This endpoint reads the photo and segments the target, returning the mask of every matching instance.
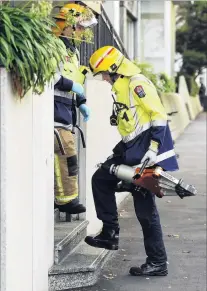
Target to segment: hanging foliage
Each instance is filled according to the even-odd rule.
[[[175,92],[175,84],[174,80],[168,77],[167,74],[163,73],[155,73],[152,65],[148,63],[139,63],[137,60],[133,62],[140,68],[142,74],[145,76],[153,83],[157,90],[159,94],[164,93]]]
[[[94,17],[93,13],[90,8],[87,7],[86,6],[81,14],[81,16],[78,16],[78,17],[70,11],[66,16],[66,27],[69,26],[69,27],[76,26],[78,22],[83,21],[87,21]],[[83,41],[87,43],[93,43],[94,35],[92,28],[86,28],[80,35],[75,31],[74,31],[72,36],[68,38],[73,40],[76,46],[79,46]]]
[[[2,65],[11,73],[14,87],[21,99],[31,88],[34,93],[41,94],[44,90],[46,83],[49,82],[54,75],[58,64],[63,61],[66,54],[66,50],[63,42],[52,33],[51,27],[55,24],[49,17],[52,7],[51,2],[41,1],[32,5],[31,9],[12,7],[2,4],[0,12],[0,64]]]

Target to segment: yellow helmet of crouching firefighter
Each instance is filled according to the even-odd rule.
[[[124,56],[119,50],[112,46],[105,46],[100,48],[96,51],[93,54],[90,58],[89,62],[90,68],[94,76],[102,72],[106,72],[110,74],[114,74],[115,73],[129,77],[137,74],[141,72],[139,68]]]

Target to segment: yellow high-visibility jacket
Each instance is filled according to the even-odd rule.
[[[159,143],[159,149],[157,163],[159,165],[166,170],[177,170],[178,166],[173,147],[173,143],[167,120],[167,115],[158,95],[157,90],[150,80],[148,80],[143,74],[138,74],[132,77],[126,77],[122,76],[117,79],[113,86],[112,90],[116,95],[116,102],[118,102],[117,107],[120,103],[124,105],[122,110],[118,111],[118,130],[122,138],[122,142],[121,143],[125,159],[127,164],[134,165],[139,164],[142,158],[148,149],[152,141]]]

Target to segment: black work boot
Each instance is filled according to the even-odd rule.
[[[140,266],[142,267],[132,267],[129,272],[132,276],[165,276],[168,274],[167,263],[155,263],[149,262],[144,264]]]
[[[118,250],[119,236],[119,228],[114,228],[106,226],[103,226],[102,230],[100,234],[94,237],[90,236],[88,236],[85,238],[85,242],[89,245],[93,247],[100,248],[108,249],[109,250]]]
[[[84,205],[80,204],[77,198],[73,200],[68,203],[67,203],[63,205],[59,205],[55,203],[55,208],[58,208],[60,212],[64,212],[70,214],[78,214],[86,212],[86,209]]]

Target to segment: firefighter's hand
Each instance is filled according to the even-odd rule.
[[[147,159],[149,159],[149,161],[147,165],[149,167],[153,166],[156,162],[157,158],[157,152],[153,151],[154,150],[149,149],[144,156],[141,161],[141,163],[145,163],[143,162]]]
[[[87,122],[89,120],[90,116],[90,111],[89,107],[85,104],[81,104],[79,107],[79,109],[84,118],[84,122]]]

